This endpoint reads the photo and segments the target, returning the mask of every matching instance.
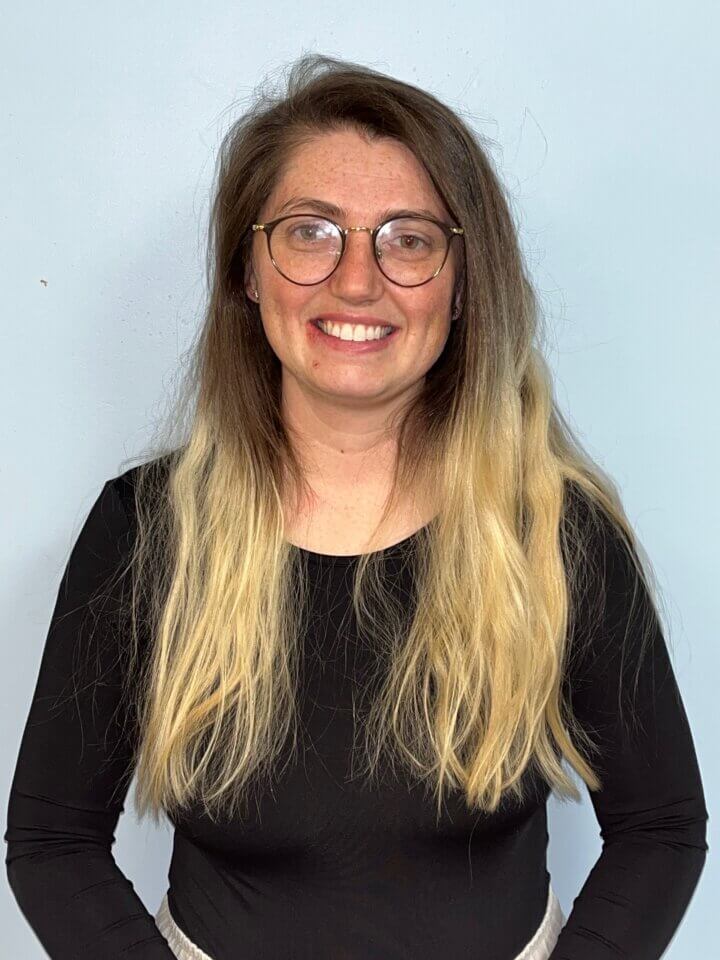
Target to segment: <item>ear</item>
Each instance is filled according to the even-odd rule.
[[[459,292],[454,299],[454,304],[453,311],[451,317],[451,323],[458,319],[462,311],[461,304],[461,298]]]
[[[465,296],[466,261],[464,248],[462,248],[459,266],[453,289],[454,288],[452,320],[456,320],[461,314],[463,310],[463,303]]]
[[[246,266],[245,270],[244,285],[245,291],[248,298],[256,302],[255,290],[257,289],[257,283],[254,271],[251,263],[249,262]]]

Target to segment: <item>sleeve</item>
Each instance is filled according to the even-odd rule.
[[[576,630],[592,638],[569,675],[570,699],[575,716],[599,747],[599,753],[587,757],[602,781],[601,790],[589,792],[602,837],[601,852],[571,908],[549,960],[616,960],[621,956],[637,960],[659,960],[683,918],[700,877],[709,847],[705,839],[708,814],[692,735],[656,611],[645,586],[636,577],[628,547],[604,516],[596,533],[591,534],[588,555],[608,579],[600,607],[580,602]],[[593,577],[589,576],[586,592],[593,593]],[[642,626],[650,630],[643,646]]]
[[[117,614],[123,579],[116,575],[128,557],[131,527],[115,480],[107,481],[88,515],[73,548],[62,577],[20,746],[8,804],[6,866],[10,886],[22,913],[52,960],[174,960],[174,955],[128,879],[118,867],[111,852],[115,830],[132,775],[134,734],[121,692],[120,632]],[[101,604],[88,603],[100,591]]]

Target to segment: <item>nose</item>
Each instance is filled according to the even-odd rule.
[[[372,243],[372,230],[367,227],[349,227],[346,237],[345,248],[339,264],[329,279],[329,283],[334,293],[349,299],[371,299],[381,295],[384,285],[384,278],[375,259]]]

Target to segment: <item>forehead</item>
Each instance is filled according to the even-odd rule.
[[[336,213],[354,220],[380,217],[389,207],[411,209],[444,219],[448,213],[425,168],[411,150],[397,140],[386,138],[369,141],[357,131],[333,131],[316,137],[296,148],[265,206],[268,214],[276,215],[281,210],[295,208],[298,198],[316,198],[332,205]],[[304,202],[308,209],[314,205]]]

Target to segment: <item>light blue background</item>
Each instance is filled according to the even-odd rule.
[[[0,61],[2,71],[0,273],[2,280],[2,529],[0,582],[5,671],[0,779],[3,812],[60,575],[79,527],[102,485],[147,439],[183,350],[200,322],[204,293],[204,248],[209,186],[220,138],[264,75],[310,49],[362,62],[429,89],[461,112],[497,145],[492,152],[512,196],[521,238],[552,329],[549,350],[560,403],[592,453],[619,482],[630,517],[657,570],[671,620],[673,661],[695,737],[710,811],[709,858],[689,910],[665,956],[677,960],[720,955],[717,915],[720,881],[712,834],[719,771],[716,734],[718,659],[718,451],[719,247],[717,5],[710,2],[576,4],[556,2],[334,2],[250,4],[178,1],[162,3],[87,4],[28,2],[5,9]],[[600,851],[598,827],[586,794],[582,806],[550,802],[549,870],[566,914]],[[114,855],[154,913],[166,888],[171,832],[138,825],[130,808],[119,822]],[[0,889],[3,955],[30,960],[45,956],[5,882]]]

